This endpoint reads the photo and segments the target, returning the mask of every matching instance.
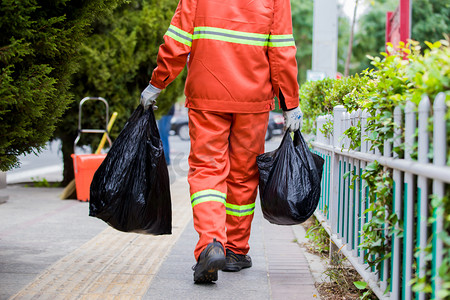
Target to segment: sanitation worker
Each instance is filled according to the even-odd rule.
[[[189,168],[188,178],[194,225],[200,237],[193,253],[198,263],[193,267],[195,283],[205,283],[218,280],[218,270],[237,271],[252,266],[251,259],[248,255],[251,224],[253,218],[259,178],[255,157],[264,152],[265,134],[268,124],[269,111],[274,109],[274,96],[278,97],[280,106],[284,112],[286,130],[299,130],[302,116],[299,103],[297,76],[296,49],[292,33],[290,0],[181,0],[164,37],[164,44],[160,46],[157,61],[150,83],[141,96],[141,103],[146,109],[154,104],[161,91],[179,75],[186,63],[189,55],[187,79],[185,85],[186,105],[188,109],[190,140]]]

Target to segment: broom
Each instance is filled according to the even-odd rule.
[[[75,179],[73,179],[64,189],[61,195],[60,194],[60,199],[65,200],[63,199],[68,199],[74,194],[76,190]],[[104,133],[98,147],[97,148],[95,152],[95,154],[100,154],[100,153],[104,146],[106,142],[107,137],[107,133]],[[107,126],[107,130],[109,133],[117,117],[118,113],[114,112],[111,117]]]

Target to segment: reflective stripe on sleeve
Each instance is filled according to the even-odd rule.
[[[170,25],[165,35],[166,35],[181,43],[182,43],[190,47],[191,47],[192,43],[192,34],[191,34],[176,27],[172,25]]]
[[[295,41],[292,34],[288,34],[290,35],[271,35],[270,34],[268,43],[269,47],[280,47],[291,46],[295,46]]]
[[[250,215],[254,213],[255,205],[255,203],[247,205],[237,205],[226,203],[226,213],[229,215],[238,216],[238,217]]]
[[[191,203],[192,207],[193,207],[198,204],[205,202],[212,201],[223,203],[225,206],[226,204],[226,194],[215,190],[209,189],[210,190],[205,190],[194,193],[191,197]]]

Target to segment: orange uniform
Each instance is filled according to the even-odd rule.
[[[264,151],[264,136],[267,128],[268,112],[274,108],[274,95],[280,99],[280,105],[285,111],[298,106],[297,64],[295,58],[296,49],[292,33],[290,0],[181,0],[174,15],[158,54],[157,64],[150,82],[155,87],[163,89],[178,76],[184,67],[189,53],[188,72],[185,89],[186,100],[185,104],[189,109],[189,123],[191,139],[191,152],[189,157],[190,171],[188,176],[194,217],[194,225],[199,234],[200,238],[194,253],[196,257],[215,238],[236,254],[245,254],[249,251],[248,241],[258,182],[258,173],[256,165],[256,156]]]

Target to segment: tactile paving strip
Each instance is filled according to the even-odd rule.
[[[184,182],[187,178],[183,178],[171,184],[172,206],[172,235],[155,236],[121,232],[111,228],[106,229],[95,237],[48,268],[27,286],[10,299],[140,299],[146,292],[155,274],[188,223],[192,216],[188,185]]]

